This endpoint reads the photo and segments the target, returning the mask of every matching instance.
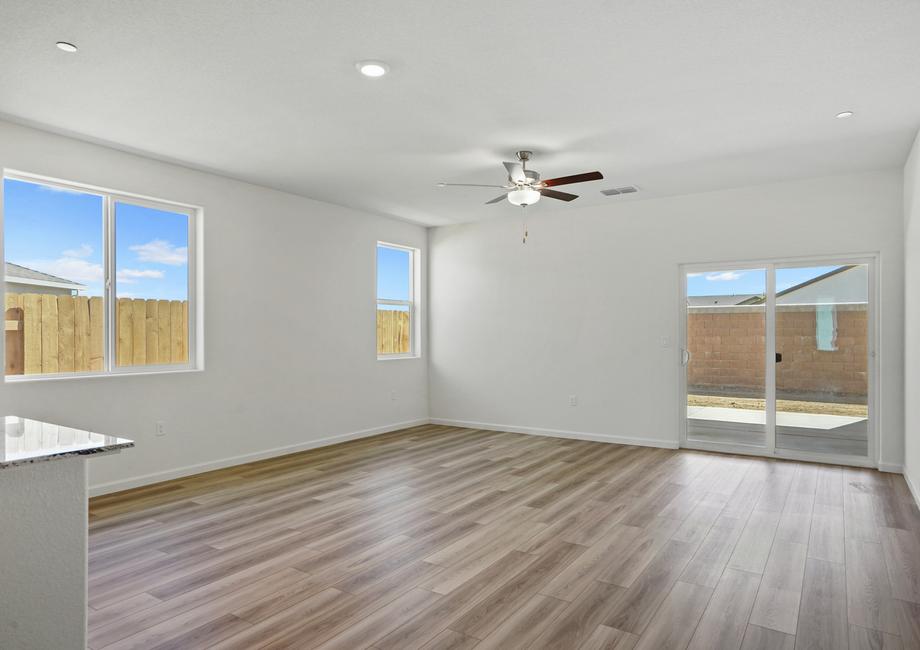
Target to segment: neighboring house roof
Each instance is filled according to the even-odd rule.
[[[792,293],[810,285],[820,282],[828,278],[857,267],[855,265],[844,265],[819,276],[810,279],[781,291],[777,292],[777,297],[783,296]]]
[[[27,284],[76,290],[86,289],[85,285],[9,262],[6,262],[5,275],[5,282],[20,284]]]
[[[697,296],[688,296],[687,299],[689,307],[714,306],[733,306],[745,303],[753,299],[761,298],[756,294],[744,294],[740,295],[719,295]]]
[[[828,272],[792,286],[776,293],[777,299],[793,294],[805,288],[821,282],[839,274],[849,271],[858,267],[858,265],[843,265]],[[744,304],[762,304],[766,301],[764,297],[759,297],[755,300]]]

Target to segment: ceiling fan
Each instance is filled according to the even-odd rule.
[[[603,175],[598,171],[542,180],[539,173],[527,168],[527,164],[532,156],[532,151],[517,151],[518,162],[502,162],[508,173],[508,183],[504,185],[488,185],[457,183],[438,183],[439,187],[459,186],[466,187],[489,187],[505,189],[505,193],[485,203],[494,204],[506,199],[512,204],[524,207],[535,204],[542,196],[568,202],[579,197],[574,194],[548,189],[557,186],[603,179]]]

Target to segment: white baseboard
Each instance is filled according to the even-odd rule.
[[[919,486],[915,485],[912,481],[909,474],[907,472],[903,472],[903,477],[911,493],[918,508],[920,508],[920,489],[918,489]]]
[[[134,488],[251,462],[345,442],[430,423],[427,418],[422,418],[318,439],[296,444],[182,467],[111,482],[89,486],[89,493],[91,497]]]
[[[889,463],[883,461],[879,461],[877,466],[880,471],[885,472],[903,474],[903,467],[901,464]]]
[[[519,426],[439,418],[431,418],[429,423],[434,424],[497,431],[501,431],[551,437],[574,439],[619,444],[675,449],[679,447],[678,441],[662,439],[629,437],[595,433]]]

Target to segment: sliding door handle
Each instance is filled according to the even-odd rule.
[[[782,353],[775,353],[775,362],[777,363],[781,363],[782,361]]]
[[[681,354],[681,365],[685,366],[688,365],[691,359],[691,352],[687,349],[682,349]]]

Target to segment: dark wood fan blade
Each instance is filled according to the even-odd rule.
[[[506,199],[507,194],[503,194],[491,200],[486,202],[486,205],[490,204],[494,204]]]
[[[578,195],[558,191],[549,189],[541,189],[540,191],[541,195],[547,197],[556,199],[568,202],[578,198]]]
[[[542,184],[547,187],[591,181],[603,179],[603,175],[598,171],[591,172],[550,179],[543,180]]]

